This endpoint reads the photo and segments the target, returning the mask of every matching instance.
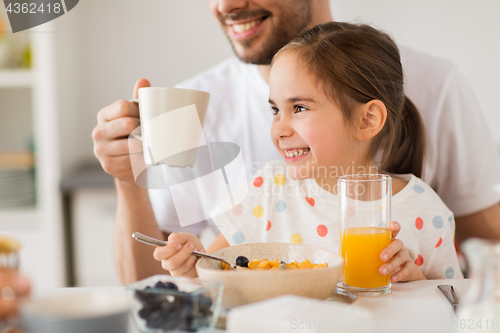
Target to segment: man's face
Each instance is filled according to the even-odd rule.
[[[209,0],[209,8],[219,21],[230,42],[237,56],[244,62],[262,65],[267,65],[271,63],[272,58],[277,51],[291,40],[302,30],[308,26],[311,21],[311,7],[310,0]]]

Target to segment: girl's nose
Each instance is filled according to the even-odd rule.
[[[218,0],[218,11],[223,14],[228,14],[236,12],[246,7],[247,5],[247,0]]]
[[[271,132],[273,137],[278,140],[288,137],[292,136],[294,132],[289,120],[285,117],[281,116],[279,120],[275,120],[272,125]]]

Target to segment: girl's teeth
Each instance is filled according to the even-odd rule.
[[[308,153],[311,150],[308,148],[304,149],[299,149],[291,151],[292,150],[286,151],[285,150],[285,155],[288,157],[298,157]]]

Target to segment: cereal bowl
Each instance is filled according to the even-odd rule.
[[[223,270],[219,261],[203,258],[196,263],[196,269],[201,282],[220,281],[224,284],[224,293],[221,305],[228,309],[237,306],[255,302],[286,294],[290,294],[321,299],[325,299],[330,296],[339,280],[343,266],[343,260],[340,255],[314,246],[286,243],[255,243],[232,246],[218,250],[212,254],[222,257],[233,264],[238,256],[246,256],[249,260],[260,259],[272,259],[277,258],[288,263],[296,261],[302,262],[308,259],[315,264],[328,263],[328,268],[306,269],[259,270]]]

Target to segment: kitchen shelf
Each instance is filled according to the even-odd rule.
[[[31,70],[27,69],[14,69],[10,70],[3,69],[5,70],[0,70],[0,88],[4,89],[7,88],[30,88],[33,84],[33,74]]]
[[[12,227],[22,225],[33,225],[37,224],[39,217],[39,212],[36,206],[32,205],[33,206],[27,206],[23,208],[7,209],[0,209],[0,230],[9,229]]]
[[[31,278],[34,288],[54,288],[66,286],[66,271],[64,233],[62,219],[62,198],[59,186],[60,180],[60,170],[58,109],[57,48],[63,44],[58,33],[41,33],[42,31],[57,31],[54,20],[27,31],[32,52],[32,69],[0,69],[0,91],[2,124],[0,140],[3,144],[2,150],[12,151],[24,149],[34,149],[35,158],[34,165],[36,172],[34,180],[36,204],[20,207],[0,208],[0,232],[8,233],[29,245],[23,248],[24,262],[23,271]]]

